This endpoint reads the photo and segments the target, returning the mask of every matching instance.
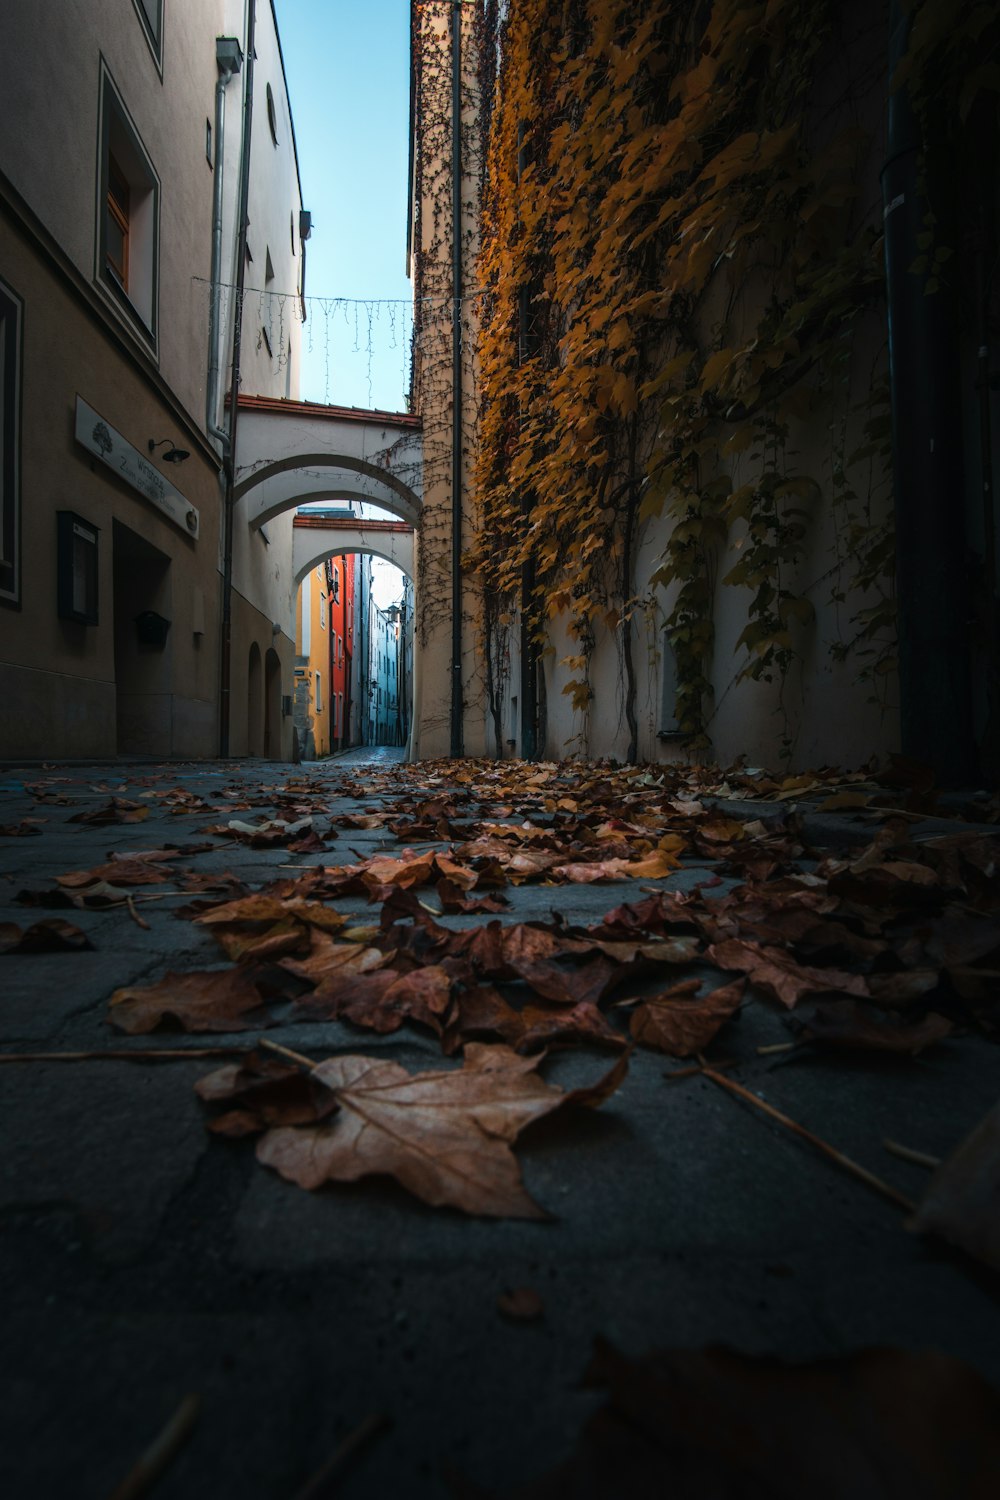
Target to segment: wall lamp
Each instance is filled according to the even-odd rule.
[[[175,464],[182,463],[190,457],[189,451],[177,448],[171,439],[157,440],[149,439],[148,446],[150,453],[154,452],[157,447],[167,445],[166,450],[161,456],[161,460]]]

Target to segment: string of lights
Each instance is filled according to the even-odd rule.
[[[244,291],[246,295],[257,295],[321,305],[333,304],[351,306],[395,306],[411,307],[417,304],[451,304],[455,300],[451,295],[444,294],[405,298],[323,296],[316,294],[301,295],[296,292],[281,292],[268,289],[245,286]],[[473,302],[483,295],[485,288],[475,288],[462,294],[459,300],[465,302]],[[221,292],[230,292],[236,290],[235,283],[221,282],[216,284]],[[209,286],[208,278],[193,276],[192,281]]]

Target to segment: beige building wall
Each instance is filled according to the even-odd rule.
[[[20,302],[20,586],[17,604],[0,612],[0,685],[6,709],[0,731],[0,755],[19,758],[124,754],[207,755],[217,746],[219,481],[217,458],[204,438],[204,359],[190,356],[204,347],[204,311],[193,294],[193,277],[208,275],[212,180],[203,127],[214,89],[214,37],[222,9],[183,3],[168,6],[159,49],[150,40],[135,6],[97,2],[87,9],[41,0],[35,6],[5,7],[0,18],[0,94],[9,128],[0,147],[0,277]],[[159,218],[155,260],[134,262],[138,281],[133,311],[105,277],[101,243],[105,102],[125,120],[157,190]],[[126,479],[102,463],[75,435],[78,398],[198,511],[198,535],[167,517]],[[97,595],[91,623],[60,617],[57,589],[57,515],[62,510],[96,531]],[[170,623],[163,643],[140,638],[137,617],[151,610]],[[170,465],[161,456],[169,445],[188,451],[186,463]],[[170,439],[151,454],[148,444]]]
[[[257,0],[250,188],[243,306],[240,393],[298,399],[304,264],[300,225],[302,206],[292,116],[271,0]],[[250,530],[244,504],[236,503],[233,526],[230,753],[290,759],[293,740],[291,702],[294,690],[295,585],[292,564],[292,512],[277,516],[263,528]],[[232,353],[232,314],[236,276],[236,202],[226,219],[227,235],[222,264],[229,266],[221,299],[226,332],[223,390],[228,390]],[[233,129],[226,133],[236,157],[227,169],[227,183],[237,184],[239,168],[238,95],[233,89]],[[243,0],[226,0],[227,20],[245,40]],[[263,699],[257,692],[258,660],[263,664]],[[241,444],[237,423],[237,464]]]
[[[5,336],[19,339],[19,473],[11,502],[20,508],[19,596],[0,609],[0,686],[6,711],[0,726],[0,756],[25,759],[130,754],[206,756],[218,753],[223,476],[221,445],[207,436],[206,409],[213,183],[224,172],[222,385],[229,382],[243,74],[227,90],[225,151],[214,138],[217,36],[235,35],[246,53],[245,0],[170,0],[161,7],[159,36],[144,23],[158,8],[145,0],[40,1],[0,9],[0,97],[7,128],[0,139],[0,289],[7,288]],[[290,702],[294,648],[290,515],[259,536],[238,525],[234,551],[232,752],[287,756],[291,748]],[[301,290],[300,196],[290,116],[271,3],[258,0],[252,217],[262,238],[261,275],[269,252],[277,286],[291,295]],[[97,413],[112,436],[153,467],[198,514],[197,533],[169,518],[126,477],[110,470],[75,434],[78,397]],[[260,331],[269,329],[268,299],[248,293],[244,324],[245,388],[278,395],[297,392],[299,321],[277,313],[278,347],[269,356]],[[88,623],[59,617],[57,593],[57,517],[66,510],[97,531],[97,617]],[[109,145],[139,172],[129,189],[132,262],[128,298],[109,280],[102,241]],[[136,616],[152,609],[170,624],[163,642],[140,638]],[[162,458],[170,446],[188,451],[188,460],[174,466]],[[270,137],[267,87],[271,87],[277,144]]]

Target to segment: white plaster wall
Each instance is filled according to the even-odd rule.
[[[296,317],[301,263],[299,220],[301,204],[291,118],[271,0],[256,0],[254,88],[251,141],[248,242],[254,259],[246,267],[242,333],[240,389],[243,393],[297,399],[299,390],[300,325]],[[250,531],[245,501],[236,505],[233,544],[233,589],[256,618],[254,634],[262,650],[273,643],[282,660],[282,695],[292,692],[295,592],[292,559],[292,512],[276,516],[260,531]],[[227,99],[223,280],[233,286],[236,281],[237,224],[244,72],[231,84]],[[275,338],[270,356],[259,332],[267,322],[266,301],[262,296],[267,250],[275,272],[274,285],[286,295],[284,320],[274,311],[274,331],[283,325],[281,343]],[[239,35],[246,54],[246,10],[244,0],[224,0],[226,33]],[[231,370],[233,293],[221,301],[226,322],[222,388],[228,390]],[[234,653],[232,665],[234,701],[245,693],[246,653]],[[272,139],[267,112],[267,85],[273,94],[277,131],[277,146]],[[291,751],[291,718],[282,725],[282,754]],[[237,460],[244,440],[241,429],[246,414],[242,413],[237,423]],[[244,749],[234,732],[233,747],[238,754]],[[294,225],[294,248],[289,224]]]
[[[270,0],[257,0],[248,244],[253,258],[247,265],[241,367],[241,390],[245,393],[298,399],[299,389],[301,246],[299,235],[299,215],[302,205],[296,165],[291,109],[284,80],[278,37]],[[274,274],[273,285],[280,298],[264,296],[266,259],[269,251]],[[268,122],[267,87],[271,86],[274,103],[277,143],[272,138]],[[273,331],[271,355],[263,341],[262,330],[269,327]]]

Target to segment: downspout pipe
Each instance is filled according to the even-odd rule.
[[[224,501],[221,668],[220,673],[220,755],[225,759],[230,753],[231,682],[234,506],[236,438],[240,381],[243,302],[245,278],[253,103],[256,0],[248,1],[241,169],[237,231],[237,259],[225,496]]]
[[[932,768],[940,785],[967,785],[974,776],[968,624],[969,613],[963,532],[963,459],[957,337],[958,318],[953,291],[945,282],[928,294],[925,277],[910,269],[921,252],[917,243],[932,205],[938,242],[954,246],[956,229],[947,169],[937,157],[933,140],[922,143],[919,123],[904,85],[889,93],[886,158],[882,173],[883,210],[892,416],[902,753]],[[907,51],[910,23],[902,0],[891,0],[889,80]]]
[[[218,72],[215,93],[214,146],[214,166],[209,324],[209,356],[206,398],[206,430],[208,435],[222,444],[223,456],[227,455],[229,432],[218,425],[218,408],[221,367],[219,339],[224,192],[225,132],[225,108],[226,90],[232,78],[240,72],[243,60],[239,41],[232,37],[218,37],[216,41],[216,57]]]
[[[535,640],[534,595],[536,578],[534,559],[529,554],[521,569],[520,662],[519,682],[521,713],[520,737],[521,758],[532,762],[538,757],[537,710],[537,648]],[[521,286],[518,293],[518,363],[523,364],[529,356],[529,287]],[[517,173],[519,186],[528,166],[524,123],[519,121]],[[524,491],[521,497],[521,510],[527,530],[533,506],[530,494]]]
[[[456,759],[464,754],[463,718],[462,649],[462,417],[463,399],[462,376],[462,225],[461,84],[462,78],[461,23],[462,0],[453,0],[452,18],[452,200],[453,280],[453,362],[451,563],[452,567],[451,756]]]

